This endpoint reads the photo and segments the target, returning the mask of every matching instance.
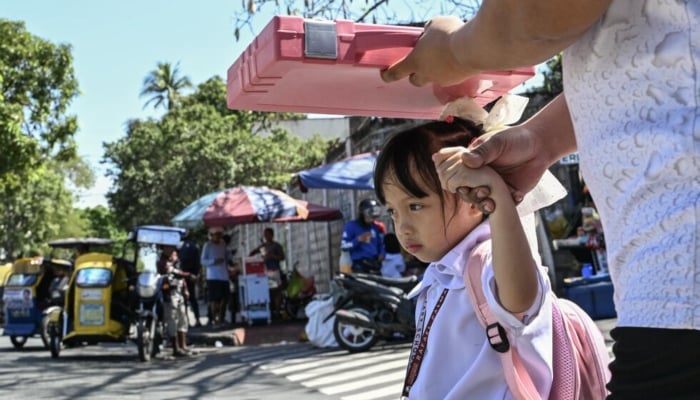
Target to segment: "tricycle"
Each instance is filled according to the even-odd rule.
[[[126,342],[130,335],[130,330],[136,316],[135,310],[136,298],[133,290],[137,275],[135,263],[127,258],[113,256],[111,253],[94,251],[92,247],[98,244],[104,247],[112,245],[113,241],[101,238],[98,243],[93,241],[74,261],[74,270],[68,283],[64,301],[64,307],[54,307],[48,313],[49,349],[53,358],[58,358],[63,346],[71,347],[85,344],[89,345],[108,342]]]
[[[49,345],[47,330],[48,319],[44,318],[46,310],[58,304],[62,304],[62,298],[55,285],[64,277],[70,275],[73,264],[69,260],[54,258],[54,251],[48,259],[40,256],[20,258],[13,263],[8,276],[3,294],[4,307],[7,313],[4,323],[3,335],[10,337],[11,342],[16,349],[22,349],[29,338],[39,334],[45,347]]]

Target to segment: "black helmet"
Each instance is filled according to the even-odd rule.
[[[377,201],[373,199],[363,199],[359,204],[359,211],[361,216],[367,219],[376,219],[380,217],[381,211],[380,207]]]

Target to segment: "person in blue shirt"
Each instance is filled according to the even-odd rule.
[[[379,225],[375,222],[380,215],[380,207],[376,200],[372,199],[364,199],[359,204],[358,209],[359,213],[357,218],[346,223],[343,229],[341,245],[341,250],[349,252],[352,263],[352,268],[353,272],[372,272],[379,273],[380,268],[385,255],[385,251],[383,241],[383,234]]]

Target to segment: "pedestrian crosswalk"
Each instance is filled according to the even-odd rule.
[[[374,347],[368,352],[351,354],[344,350],[334,349],[319,349],[308,343],[296,343],[244,348],[239,348],[231,357],[238,362],[254,365],[263,370],[327,395],[332,399],[347,400],[379,400],[400,398],[410,348],[410,343],[393,343]],[[610,353],[612,344],[610,341],[607,348]]]
[[[243,348],[232,355],[235,360],[255,365],[266,371],[320,392],[334,399],[345,400],[374,400],[395,399],[400,397],[407,361],[410,351],[410,343],[393,343],[382,346],[375,346],[369,352],[351,354],[344,350],[332,349],[318,349],[307,343],[299,343],[251,348]]]

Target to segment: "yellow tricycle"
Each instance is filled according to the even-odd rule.
[[[137,274],[134,262],[124,258],[114,257],[113,254],[89,251],[75,258],[75,265],[65,294],[64,307],[52,309],[48,315],[49,349],[53,358],[59,357],[62,347],[69,347],[109,342],[126,342],[129,338],[130,330],[135,318],[135,305],[137,300],[134,291]],[[112,240],[100,239],[100,245],[112,245]],[[93,239],[92,246],[96,244]]]

